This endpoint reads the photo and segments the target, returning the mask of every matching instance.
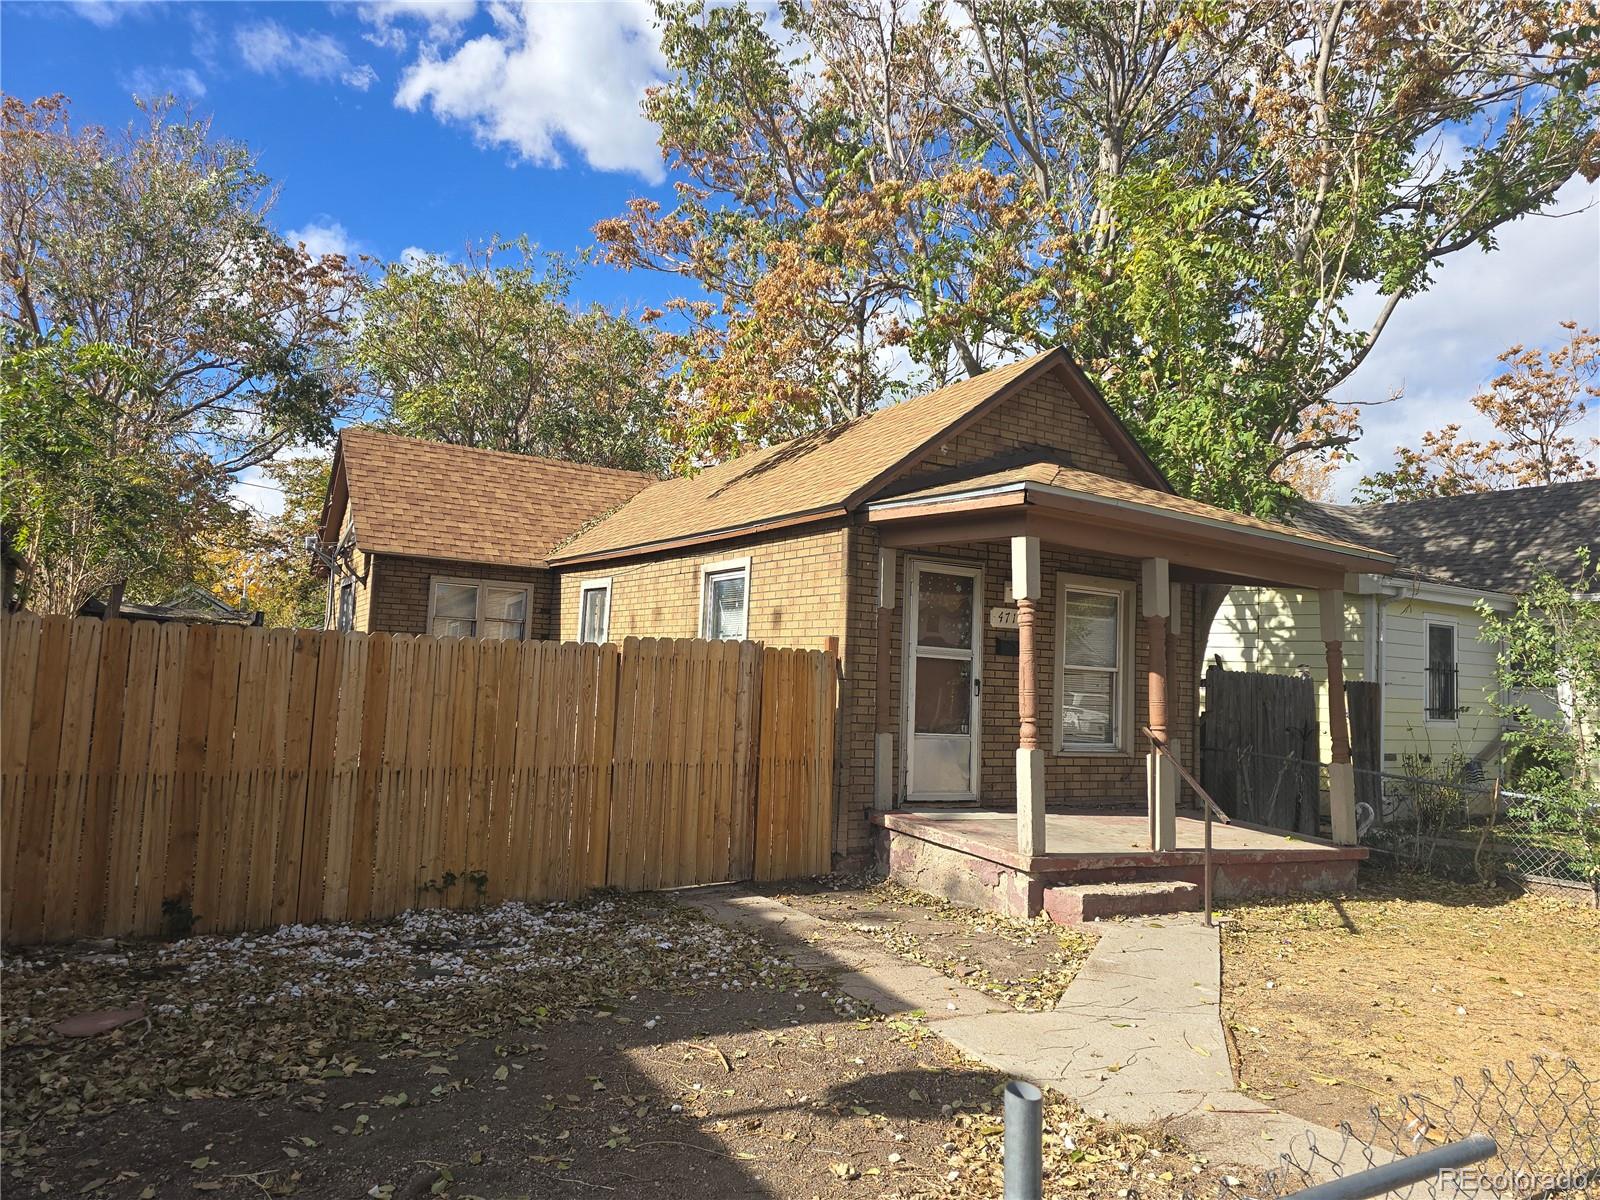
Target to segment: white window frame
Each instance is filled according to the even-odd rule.
[[[522,640],[528,640],[532,631],[533,613],[531,590],[527,584],[520,584],[516,581],[482,578],[435,575],[429,577],[428,608],[425,632],[426,636],[433,636],[433,626],[436,614],[437,589],[439,584],[450,584],[472,586],[477,589],[474,622],[474,640],[483,636],[479,633],[485,620],[483,608],[486,587],[497,587],[505,590],[522,591],[524,595],[524,634]]]
[[[1452,727],[1459,726],[1462,709],[1460,679],[1460,638],[1459,621],[1446,617],[1424,616],[1422,647],[1423,670],[1422,674],[1423,686],[1422,705],[1425,725]],[[1450,628],[1452,637],[1451,647],[1455,692],[1454,698],[1455,708],[1453,715],[1446,717],[1429,715],[1429,700],[1431,685],[1431,630],[1435,627]]]
[[[707,589],[708,581],[712,576],[737,573],[742,573],[744,577],[745,617],[745,640],[750,640],[750,618],[752,610],[751,581],[751,558],[746,556],[740,558],[704,563],[699,565],[697,595],[700,615],[699,620],[700,637],[705,640],[712,640],[708,626]]]
[[[581,643],[585,641],[584,632],[584,609],[587,596],[592,592],[598,592],[604,594],[604,605],[601,634],[597,640],[599,644],[608,643],[610,636],[610,622],[612,599],[612,581],[610,577],[582,580],[579,589],[579,600],[577,612],[577,640]]]
[[[1056,753],[1067,756],[1124,756],[1129,754],[1135,718],[1135,656],[1133,612],[1136,601],[1136,586],[1133,580],[1091,576],[1062,572],[1056,576],[1055,612],[1054,692],[1053,701]],[[1119,721],[1114,741],[1100,745],[1065,744],[1065,622],[1062,618],[1065,594],[1070,591],[1108,594],[1118,597],[1118,662],[1113,675]]]

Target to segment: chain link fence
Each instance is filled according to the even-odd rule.
[[[1340,1193],[1350,1196],[1373,1194],[1359,1186],[1358,1174],[1477,1134],[1492,1137],[1498,1147],[1493,1157],[1389,1193],[1426,1200],[1436,1197],[1498,1197],[1507,1200],[1600,1200],[1600,1081],[1586,1074],[1575,1061],[1535,1058],[1528,1063],[1485,1068],[1476,1079],[1456,1078],[1449,1096],[1401,1095],[1393,1106],[1375,1106],[1363,1122],[1342,1124],[1332,1139],[1307,1135],[1293,1144],[1257,1189],[1225,1186],[1219,1191],[1224,1200],[1279,1200],[1333,1179],[1351,1185]]]
[[[1425,871],[1454,879],[1545,886],[1592,897],[1600,905],[1600,810],[1558,820],[1547,820],[1539,797],[1505,788],[1470,760],[1433,770],[1415,763],[1400,771],[1355,770],[1359,839],[1386,865]],[[1218,781],[1214,796],[1230,815],[1261,824],[1259,814],[1326,810],[1325,765],[1294,756],[1271,755],[1237,748],[1208,748],[1201,753],[1208,790]]]
[[[1358,827],[1362,842],[1400,866],[1455,878],[1491,882],[1505,880],[1570,888],[1595,888],[1600,849],[1593,840],[1600,835],[1600,811],[1588,813],[1587,820],[1545,820],[1539,797],[1503,788],[1497,779],[1464,771],[1452,777],[1438,775],[1357,771]]]

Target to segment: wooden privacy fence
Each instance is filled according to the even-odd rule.
[[[833,654],[729,642],[630,638],[620,647],[13,616],[0,619],[0,930],[11,945],[89,935],[147,934],[185,925],[216,932],[298,921],[383,918],[409,907],[574,897],[591,888],[649,889],[744,878],[773,879],[821,872],[829,868],[836,680]]]

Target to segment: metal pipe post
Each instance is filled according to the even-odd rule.
[[[1042,1200],[1042,1094],[1039,1088],[1025,1081],[1015,1080],[1006,1085],[1004,1092],[1004,1200]]]

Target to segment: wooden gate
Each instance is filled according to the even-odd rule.
[[[1206,673],[1201,755],[1202,784],[1230,815],[1251,823],[1315,835],[1319,827],[1318,726],[1316,716],[1316,685],[1310,677],[1229,671],[1215,665]]]
[[[1345,689],[1355,780],[1356,803],[1368,803],[1375,814],[1382,814],[1381,745],[1381,684],[1375,681],[1352,680],[1345,683]]]
[[[829,869],[837,666],[833,654],[744,643],[643,639],[602,646],[12,616],[0,619],[0,932],[12,944],[88,935],[150,934],[191,920],[199,931],[224,931],[306,920],[383,918],[409,907],[571,897],[604,885],[634,890],[819,873]]]

